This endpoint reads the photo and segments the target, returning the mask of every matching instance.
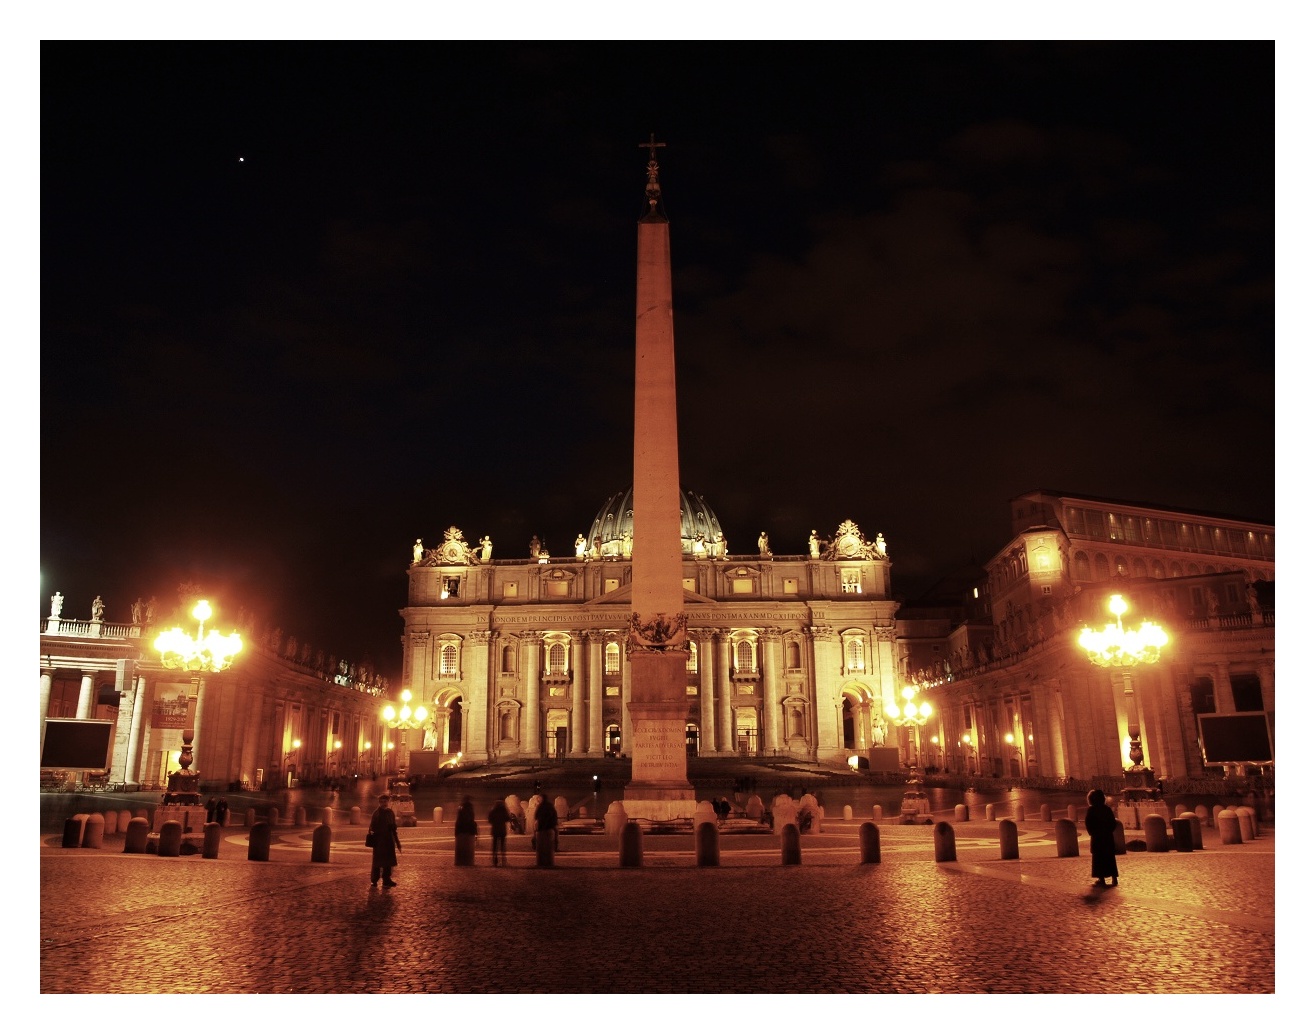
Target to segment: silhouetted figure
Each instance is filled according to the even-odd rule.
[[[1112,886],[1118,886],[1118,873],[1116,861],[1114,833],[1116,820],[1113,812],[1105,802],[1105,796],[1101,790],[1093,789],[1087,795],[1088,807],[1085,817],[1085,827],[1089,835],[1092,861],[1091,874],[1099,886],[1106,886],[1106,878],[1112,878]]]
[[[216,822],[217,800],[212,797],[207,801],[206,808],[206,822]]]
[[[553,839],[554,850],[558,846],[557,833],[558,818],[555,806],[546,794],[542,799],[535,812],[536,830],[535,837],[549,833]]]
[[[490,827],[492,846],[492,861],[494,866],[501,864],[506,866],[506,837],[510,815],[504,800],[497,800],[487,816]]]
[[[477,825],[474,813],[473,803],[470,797],[466,796],[459,807],[456,818],[455,833],[459,835],[465,834],[477,835]]]
[[[367,837],[367,844],[372,847],[371,887],[376,887],[382,875],[384,888],[397,886],[391,877],[393,867],[398,864],[397,853],[401,848],[395,814],[389,805],[390,797],[387,793],[379,796],[379,806],[372,816]]]

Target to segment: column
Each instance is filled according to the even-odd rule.
[[[1223,714],[1231,714],[1236,712],[1236,705],[1232,690],[1228,662],[1221,662],[1215,666],[1214,683],[1214,690],[1216,713]]]
[[[490,653],[492,634],[489,630],[477,630],[470,633],[464,652],[462,667],[464,702],[462,751],[466,762],[485,762],[489,755],[489,723],[491,716],[489,686]]]
[[[95,703],[94,684],[94,673],[83,671],[75,718],[86,719],[92,717]]]
[[[201,741],[202,723],[206,684],[204,677],[197,677],[193,680],[196,687],[196,703],[193,718],[193,770],[199,772],[203,770],[202,755],[199,748]],[[307,752],[314,745],[308,740],[303,738],[303,752]]]
[[[715,752],[719,743],[724,744],[724,740],[719,740],[715,732],[714,683],[713,679],[715,666],[713,646],[713,635],[711,629],[702,628],[693,630],[692,635],[697,644],[697,658],[699,685],[700,741],[699,756],[708,756]]]
[[[48,715],[49,705],[53,684],[53,674],[48,671],[41,671],[39,683],[40,697],[39,703],[40,715],[40,720],[43,724]]]
[[[714,675],[719,706],[717,716],[718,724],[717,741],[719,753],[734,753],[736,749],[732,701],[733,688],[730,677],[729,634],[728,630],[719,630],[714,633],[715,670]]]
[[[571,642],[571,651],[570,660],[572,673],[569,754],[574,757],[585,756],[587,743],[586,726],[587,719],[584,704],[585,650],[585,634],[579,630],[570,632]]]
[[[109,783],[125,783],[129,780],[127,774],[130,761],[131,731],[137,703],[135,685],[131,683],[120,690],[118,713],[111,755],[109,774]]]
[[[261,739],[268,740],[269,734],[266,719],[267,698],[254,684],[248,683],[245,689],[246,725],[243,735],[239,766],[238,779],[249,785],[260,789],[260,783],[256,776],[256,769],[264,768],[267,774],[273,765],[268,755],[261,755]],[[262,738],[262,728],[267,730]]]
[[[591,630],[586,635],[589,646],[588,682],[589,700],[589,716],[588,720],[589,732],[587,753],[591,757],[601,757],[604,752],[603,723],[603,703],[604,649],[605,637],[601,631]]]
[[[764,751],[779,751],[783,745],[782,737],[781,688],[780,683],[782,664],[782,639],[780,630],[775,628],[765,628],[760,631],[763,657]]]
[[[874,668],[879,680],[880,699],[876,700],[876,708],[880,716],[884,717],[886,706],[890,703],[900,703],[900,693],[903,687],[898,684],[896,658],[895,660],[896,629],[892,626],[875,626],[873,630],[874,642]]]
[[[144,676],[138,675],[135,680],[135,687],[132,697],[132,715],[125,761],[124,781],[129,789],[140,784],[140,759],[143,716],[147,709],[146,695],[147,689],[147,682]]]
[[[540,682],[542,643],[540,632],[528,631],[522,634],[523,658],[522,669],[525,674],[525,719],[524,738],[521,744],[521,755],[537,758],[542,756],[543,745],[541,741]]]
[[[818,740],[817,747],[819,760],[842,761],[849,753],[844,745],[843,726],[843,702],[838,681],[841,677],[842,668],[837,636],[831,627],[818,625],[807,628],[812,648],[810,663],[818,727]],[[866,722],[857,703],[852,712],[855,725],[856,746],[868,736],[868,730],[860,729]]]

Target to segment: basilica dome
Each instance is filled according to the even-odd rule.
[[[597,544],[600,556],[628,557],[633,539],[633,487],[610,497],[600,509],[589,530],[587,542],[591,551]],[[716,516],[703,498],[695,493],[681,489],[681,513],[680,517],[682,552],[687,555],[703,552],[711,553],[723,532]]]

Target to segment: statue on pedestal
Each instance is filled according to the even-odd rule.
[[[61,617],[64,599],[63,595],[57,591],[51,598],[51,610],[50,617]]]
[[[93,601],[91,608],[92,620],[97,622],[102,621],[104,613],[104,604],[102,598],[98,595]]]

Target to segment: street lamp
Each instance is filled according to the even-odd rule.
[[[386,705],[381,712],[384,722],[391,728],[406,732],[421,728],[428,717],[428,709],[423,705],[417,705],[413,710],[410,704],[413,695],[409,689],[403,689],[401,693],[401,703],[399,709],[390,704]],[[407,740],[403,737],[399,737],[405,746]],[[403,761],[403,767],[407,762]]]
[[[909,774],[901,807],[901,821],[906,823],[923,821],[930,822],[930,804],[923,789],[922,775],[919,763],[920,741],[920,730],[932,716],[934,710],[927,701],[917,702],[918,689],[907,685],[901,692],[905,702],[902,708],[893,702],[887,706],[886,715],[896,726],[908,729],[912,759],[908,762]]]
[[[1118,670],[1122,673],[1128,733],[1127,757],[1130,763],[1125,770],[1124,800],[1129,801],[1143,800],[1152,796],[1150,788],[1154,781],[1153,771],[1143,766],[1144,754],[1141,744],[1140,721],[1131,672],[1134,667],[1157,663],[1162,649],[1169,643],[1169,635],[1155,622],[1146,619],[1137,629],[1124,628],[1122,617],[1130,608],[1121,594],[1113,594],[1108,601],[1108,609],[1116,619],[1100,631],[1085,626],[1078,637],[1078,643],[1086,651],[1091,662],[1100,667]]]
[[[185,804],[200,803],[199,772],[189,771],[194,759],[194,741],[201,729],[205,686],[202,674],[219,672],[230,666],[243,644],[237,632],[224,635],[213,629],[206,633],[205,624],[213,612],[207,600],[201,598],[192,610],[192,615],[198,622],[198,631],[195,638],[176,626],[158,635],[153,646],[159,652],[161,663],[167,668],[191,671],[196,687],[196,700],[192,728],[183,730],[183,745],[179,758],[179,770],[168,777],[166,802]]]

